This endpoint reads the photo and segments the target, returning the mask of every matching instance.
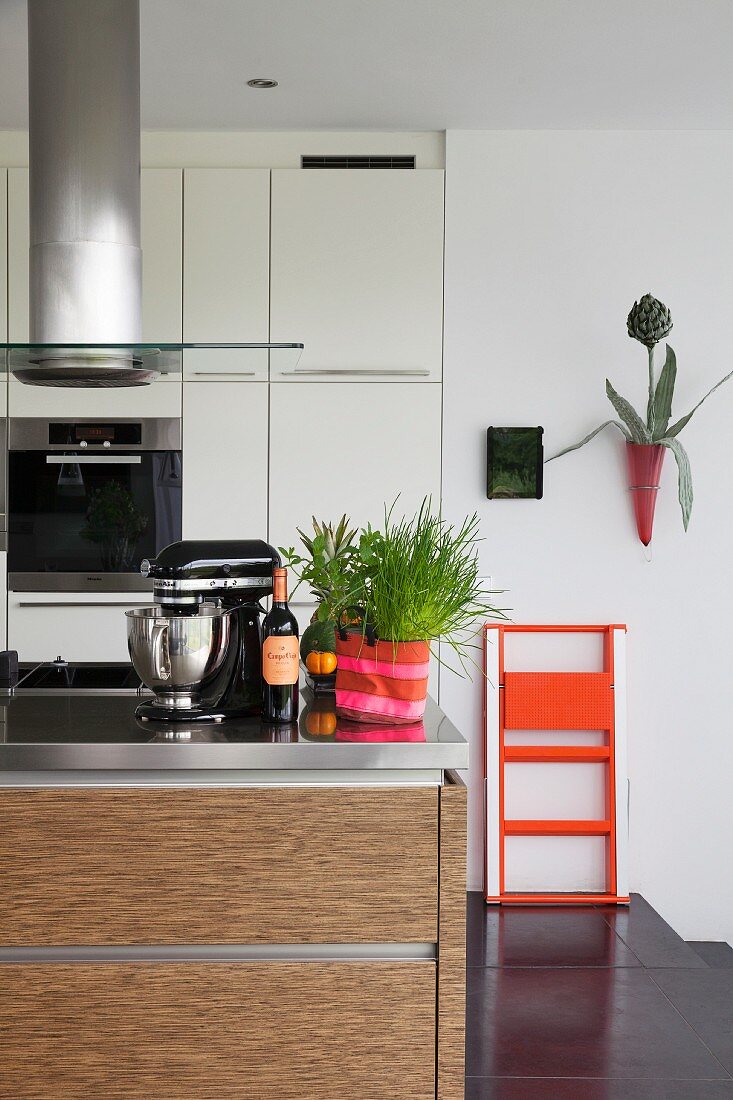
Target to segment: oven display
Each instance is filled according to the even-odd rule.
[[[75,425],[75,435],[77,440],[88,440],[86,441],[106,440],[113,442],[115,438],[114,426],[110,425]]]
[[[48,441],[50,445],[78,445],[83,442],[92,445],[96,444],[101,445],[106,444],[121,446],[140,445],[142,441],[142,424],[138,422],[115,423],[111,422],[89,423],[50,422],[48,428]]]

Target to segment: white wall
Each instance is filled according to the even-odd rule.
[[[690,530],[684,535],[677,503],[674,462],[668,455],[657,511],[652,564],[646,562],[635,532],[623,465],[623,444],[609,430],[586,448],[547,466],[543,501],[488,501],[485,496],[485,430],[488,425],[544,425],[546,454],[575,441],[610,415],[603,388],[606,374],[639,406],[644,404],[646,355],[625,333],[625,317],[635,297],[650,291],[670,305],[676,323],[670,338],[680,369],[674,413],[680,415],[733,365],[728,334],[733,294],[733,135],[721,132],[523,132],[448,132],[446,146],[446,306],[443,488],[445,513],[453,519],[478,509],[484,539],[480,565],[506,593],[505,602],[517,622],[627,622],[628,634],[631,806],[631,882],[685,938],[733,940],[733,676],[733,458],[728,440],[733,419],[733,381],[697,413],[683,437],[692,461],[695,501]],[[476,889],[481,883],[480,686],[441,674],[441,703],[471,740],[469,883]]]
[[[367,131],[287,131],[271,132],[249,131],[232,132],[226,131],[144,131],[141,136],[141,162],[144,167],[298,167],[302,154],[415,154],[417,168],[442,168],[444,164],[444,133],[440,131],[385,132]],[[28,165],[28,132],[0,130],[0,164],[7,167]]]

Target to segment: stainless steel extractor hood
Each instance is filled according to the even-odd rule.
[[[142,256],[140,244],[140,45],[138,0],[28,0],[29,58],[30,238],[30,344],[45,346],[26,369],[15,370],[16,377],[35,385],[141,385],[156,374],[140,364],[125,345],[139,345],[142,335]],[[85,345],[72,353],[68,345]]]
[[[125,387],[145,385],[162,373],[181,374],[185,348],[195,345],[142,343],[142,262],[140,220],[140,53],[139,0],[28,0],[29,54],[30,223],[30,343],[0,345],[8,371],[25,384],[42,386]],[[223,345],[207,344],[206,348],[267,348],[280,362],[297,363],[303,344],[240,343]]]

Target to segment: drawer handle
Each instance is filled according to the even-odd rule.
[[[143,463],[140,455],[129,456],[99,453],[95,454],[51,455],[46,455],[46,463],[62,465],[93,464],[105,464],[134,465]]]
[[[45,601],[17,601],[16,607],[51,608],[80,608],[101,607],[122,609],[135,607],[140,605],[132,602],[126,603],[111,601],[56,601],[49,600]]]
[[[283,375],[295,376],[318,375],[359,376],[414,376],[424,377],[430,375],[430,370],[422,368],[326,368],[318,369],[314,368],[302,369],[284,370],[279,373]]]
[[[213,371],[194,371],[192,376],[201,377],[219,377],[223,378],[242,377],[255,377],[257,373],[256,371],[233,371],[229,372],[221,371],[217,372]]]

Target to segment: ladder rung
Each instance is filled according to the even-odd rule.
[[[607,820],[507,820],[504,824],[505,835],[526,836],[584,835],[589,836],[610,834],[612,824]]]
[[[505,746],[504,753],[505,762],[562,762],[566,763],[597,762],[607,761],[610,757],[610,749],[606,746],[513,745]]]
[[[536,905],[541,904],[555,904],[570,903],[574,905],[583,904],[597,905],[606,904],[629,903],[629,897],[603,893],[597,894],[589,894],[568,892],[556,893],[544,893],[539,892],[527,893],[518,893],[506,892],[501,895],[486,897],[486,902],[493,903],[526,904]]]

